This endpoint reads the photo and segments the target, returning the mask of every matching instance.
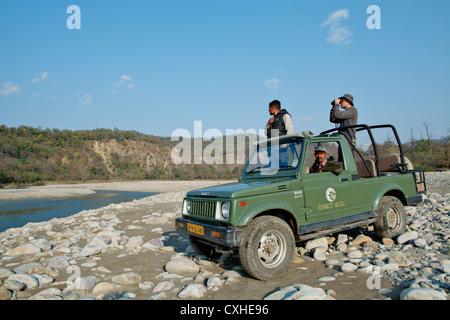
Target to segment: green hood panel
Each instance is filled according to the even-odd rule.
[[[286,179],[268,179],[253,181],[231,183],[222,185],[190,191],[187,193],[187,197],[201,197],[224,198],[237,198],[279,192],[290,190],[292,178]]]

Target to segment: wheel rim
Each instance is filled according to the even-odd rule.
[[[275,268],[283,261],[286,254],[286,242],[284,238],[281,233],[272,230],[265,233],[261,238],[259,242],[258,251],[258,257],[263,266],[267,268]]]
[[[387,224],[390,230],[394,232],[398,231],[401,227],[402,223],[402,216],[399,208],[398,207],[393,205],[394,206],[389,207],[386,217]]]

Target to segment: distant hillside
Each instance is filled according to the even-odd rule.
[[[173,141],[168,137],[161,137],[130,131],[103,129],[74,131],[54,129],[45,129],[22,126],[17,128],[0,125],[0,186],[12,183],[19,184],[41,184],[51,181],[58,182],[104,180],[135,180],[150,179],[161,180],[168,179],[181,180],[204,179],[230,179],[239,177],[244,162],[248,159],[249,145],[256,140],[256,136],[233,136],[211,141],[184,139]],[[450,140],[448,135],[446,138],[436,141],[429,139],[412,140],[404,145],[405,154],[413,163],[415,167],[429,171],[449,169]],[[190,164],[185,161],[180,164],[174,164],[171,154],[183,141],[190,145],[190,150],[183,149],[175,154],[199,164]],[[194,158],[194,151],[200,148],[206,155],[213,157],[216,161],[210,162],[204,161],[197,153]],[[231,141],[231,148],[227,149],[227,140]],[[231,159],[225,152],[230,152],[234,155]],[[388,145],[380,145],[379,148],[388,148]],[[223,164],[217,164],[219,158]],[[222,143],[222,148],[215,148]],[[240,156],[239,163],[236,156]]]
[[[54,129],[45,129],[22,126],[16,128],[3,125],[0,128],[0,184],[14,183],[21,184],[44,183],[48,181],[130,180],[153,179],[220,179],[237,178],[243,166],[235,161],[227,161],[232,164],[174,164],[171,158],[172,149],[185,140],[173,141],[169,138],[142,134],[134,131],[128,131],[104,129],[75,131]],[[245,159],[248,159],[248,139],[246,139],[245,148]],[[192,160],[195,146],[193,140],[187,140],[191,145]],[[212,142],[204,142],[202,148],[208,147]],[[222,158],[225,163],[225,153]],[[225,152],[225,138],[223,150]]]

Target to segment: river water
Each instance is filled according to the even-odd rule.
[[[4,231],[10,228],[17,227],[21,227],[30,222],[38,222],[47,221],[56,218],[60,218],[69,216],[84,210],[95,209],[103,207],[112,204],[131,201],[153,195],[156,193],[125,191],[109,191],[101,190],[93,194],[74,197],[58,198],[30,199],[22,200],[0,201],[0,232]]]

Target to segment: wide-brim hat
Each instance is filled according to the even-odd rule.
[[[349,101],[352,106],[354,105],[353,102],[354,99],[352,95],[348,94],[344,94],[343,96],[338,99],[340,99],[344,98]]]

